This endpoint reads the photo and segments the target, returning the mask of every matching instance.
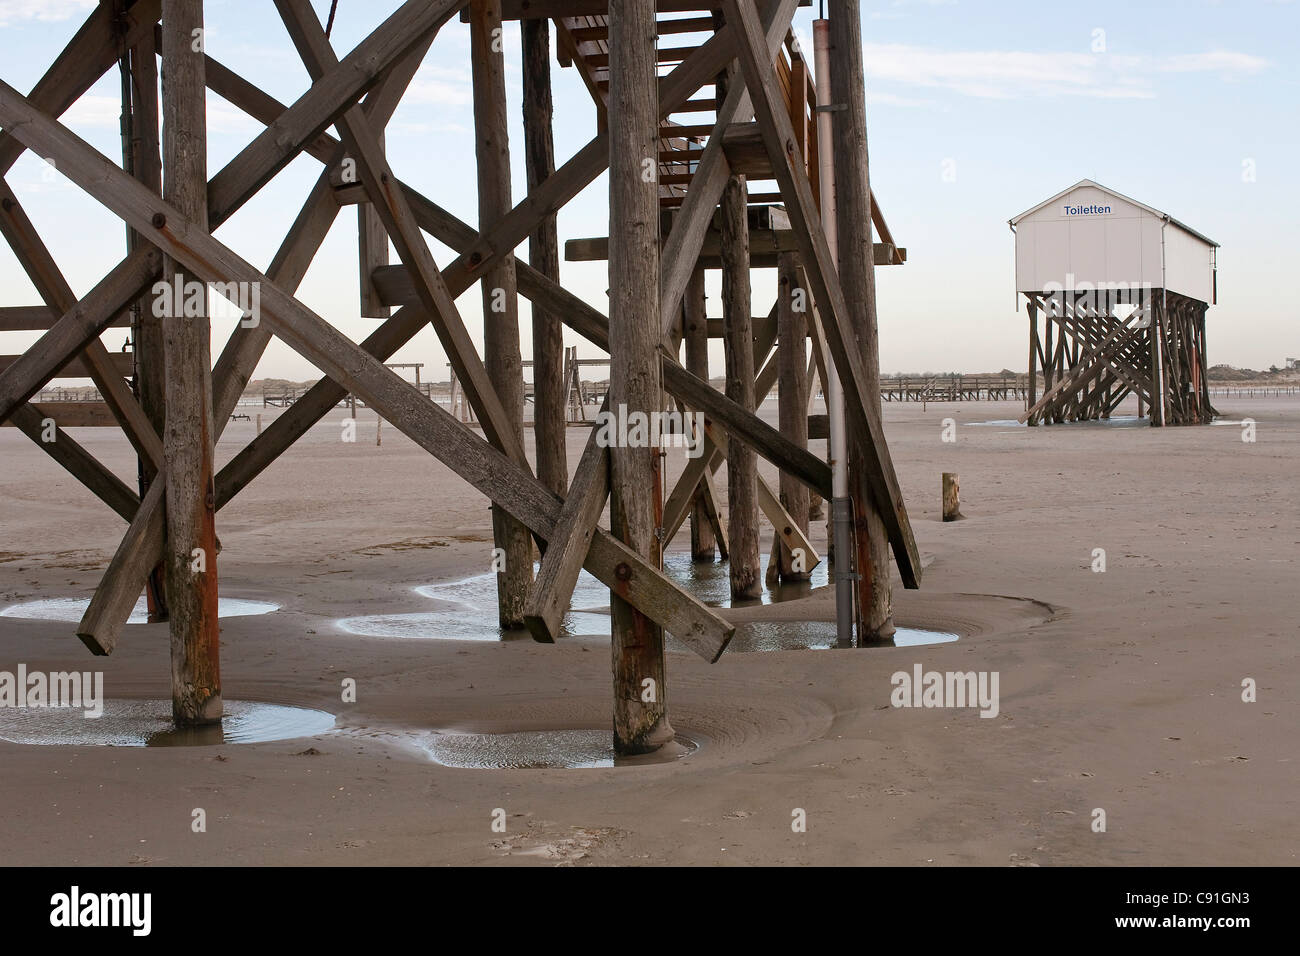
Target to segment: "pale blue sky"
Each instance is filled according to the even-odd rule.
[[[1283,0],[1067,3],[919,0],[863,0],[872,183],[896,239],[910,251],[908,265],[877,270],[883,371],[981,371],[1022,367],[1026,360],[1026,316],[1014,310],[1012,238],[1006,220],[1082,178],[1090,178],[1172,215],[1219,242],[1219,304],[1209,311],[1209,361],[1261,368],[1300,354],[1300,330],[1291,290],[1300,192],[1300,87],[1296,59],[1300,4]],[[388,132],[389,161],[399,176],[470,223],[476,222],[468,29],[455,20],[441,32]],[[78,294],[86,292],[124,253],[123,228],[117,219],[28,154],[7,175]],[[269,1],[207,0],[208,53],[287,103],[302,94],[308,79]],[[0,0],[0,76],[23,92],[30,89],[86,16],[86,0]],[[217,233],[219,238],[264,270],[320,168],[308,157],[298,159]],[[355,213],[344,209],[299,292],[304,301],[356,339],[369,333],[376,321],[357,318]],[[574,70],[555,68],[557,158],[562,162],[594,134],[594,110]],[[70,111],[64,121],[100,151],[118,158],[116,70]],[[260,128],[236,109],[211,96],[209,176],[215,174]],[[607,182],[603,176],[560,215],[561,239],[605,234]],[[341,56],[398,3],[341,0],[332,40]],[[523,194],[517,29],[510,27],[506,43],[517,201]],[[38,298],[6,246],[0,249],[0,300],[7,305],[36,304]],[[565,285],[605,309],[603,264],[563,263]],[[432,331],[424,331],[393,360],[427,362],[425,378],[443,379],[445,358]],[[274,343],[257,374],[309,379],[318,373],[285,346]],[[482,328],[477,288],[457,303],[474,335]],[[755,312],[767,312],[775,284],[770,272],[755,277]],[[0,354],[20,351],[35,336],[0,332]],[[803,8],[795,21],[808,49],[815,8]],[[230,326],[216,322],[214,352],[223,344]],[[451,261],[448,249],[431,244],[440,265]],[[523,353],[530,351],[524,302]],[[323,20],[329,3],[313,0]],[[716,280],[709,305],[717,315]]]

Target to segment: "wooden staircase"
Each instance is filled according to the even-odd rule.
[[[716,123],[718,103],[717,96],[702,92],[667,117],[662,123],[659,158],[660,205],[666,208],[680,207]],[[609,85],[608,17],[601,15],[560,18],[556,20],[560,64],[577,68],[604,123]],[[816,195],[815,114],[815,92],[793,34],[788,34],[775,66],[788,104],[793,103],[790,114],[810,171]],[[661,14],[656,18],[659,38],[658,63],[664,73],[681,63],[713,35],[717,24],[712,14],[705,10],[693,13]],[[752,205],[780,201],[779,192],[754,192],[750,198]]]
[[[698,164],[717,122],[718,99],[705,88],[662,122],[658,157],[661,206],[668,210],[682,205]],[[808,60],[793,32],[788,32],[773,64],[814,198],[820,204],[819,167],[816,121],[818,103],[816,86]],[[562,66],[576,68],[593,99],[601,126],[605,124],[609,86],[608,17],[601,15],[556,18],[558,58]],[[658,62],[662,73],[673,69],[715,34],[716,20],[708,10],[659,14],[656,21],[659,39]],[[877,264],[903,264],[906,252],[897,247],[873,194],[872,218],[883,253]],[[750,175],[750,205],[782,204],[783,200],[774,182],[759,173]]]

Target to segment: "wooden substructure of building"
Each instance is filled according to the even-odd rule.
[[[773,428],[745,401],[713,389],[697,361],[704,312],[700,269],[726,260],[732,290],[754,264],[740,255],[747,221],[735,201],[785,207],[772,250],[786,277],[776,323],[786,329],[800,360],[780,375],[795,396],[807,335],[814,338],[814,367],[826,356],[843,382],[849,428],[864,455],[860,474],[907,587],[919,585],[920,561],[880,423],[879,397],[856,330],[875,316],[844,294],[845,276],[870,279],[873,260],[855,252],[863,229],[841,228],[838,274],[818,208],[814,85],[788,26],[800,0],[722,0],[719,13],[678,0],[407,0],[347,52],[334,50],[309,0],[279,0],[275,7],[312,83],[294,102],[283,104],[190,42],[203,23],[203,0],[128,0],[99,4],[27,96],[0,80],[0,175],[30,149],[127,224],[129,241],[121,261],[82,298],[74,296],[14,193],[2,185],[0,227],[44,301],[0,316],[46,333],[0,372],[0,420],[11,420],[127,522],[124,537],[75,633],[94,654],[111,654],[146,582],[164,577],[171,632],[174,716],[179,724],[221,719],[214,515],[341,401],[353,395],[493,501],[494,544],[517,556],[497,580],[502,623],[525,621],[539,640],[554,640],[582,567],[612,590],[615,747],[622,754],[654,749],[671,736],[663,662],[663,633],[715,662],[733,635],[733,626],[660,570],[669,508],[709,510],[696,490],[708,488],[717,457],[746,450],[779,466],[783,485],[757,495],[786,547],[805,547],[804,530],[781,503],[795,487],[830,497],[831,468],[806,448],[806,398],[789,428]],[[386,158],[385,127],[431,45],[458,14],[469,28],[480,222],[471,226],[400,178]],[[705,416],[708,451],[691,484],[664,499],[657,448],[602,447],[593,434],[570,481],[562,436],[567,400],[561,323],[610,356],[608,407],[653,412],[670,400]],[[29,400],[70,361],[82,361],[141,460],[142,484],[131,488],[65,434],[41,441],[42,413]],[[555,213],[608,170],[610,312],[607,316],[560,284]],[[211,451],[273,336],[325,373],[213,475]],[[337,215],[356,209],[361,277],[358,311],[379,321],[365,341],[356,344],[294,296]],[[292,161],[305,154],[323,164],[320,175],[265,273],[213,233]],[[185,336],[163,336],[177,312],[154,318],[154,284],[163,276],[259,288],[260,322],[239,324],[211,369],[206,361],[207,321],[186,317]],[[435,329],[478,426],[472,429],[383,364],[429,324]],[[550,32],[562,61],[579,70],[599,114],[591,139],[557,167],[551,133]],[[123,81],[125,126],[121,164],[98,153],[58,118],[109,72]],[[859,4],[831,0],[830,30],[836,49],[860,65],[844,71],[834,120],[840,140],[865,142]],[[512,197],[502,20],[521,20],[527,196]],[[209,89],[264,126],[222,169],[207,171],[205,96]],[[535,310],[536,409],[548,422],[533,469],[521,441],[523,393],[517,315],[520,294]],[[867,191],[846,189],[839,221],[875,225],[888,261],[903,261]],[[106,354],[99,333],[123,322],[132,326],[136,371],[130,384]],[[480,353],[454,301],[477,283],[493,315]],[[770,323],[753,342],[758,396],[771,389],[775,377]],[[730,341],[741,341],[752,317],[734,301],[724,320]],[[247,18],[260,39],[277,33],[266,8]],[[865,148],[838,159],[867,183]],[[179,562],[191,546],[204,553],[201,571]],[[456,256],[435,263],[426,232]],[[745,177],[773,182],[771,191],[746,194]],[[660,212],[673,209],[671,229],[660,235]],[[534,581],[533,544],[546,546]],[[529,262],[513,252],[528,239]],[[690,329],[685,366],[677,357]],[[715,230],[720,203],[729,217]]]
[[[1208,424],[1217,413],[1211,401],[1205,347],[1205,318],[1208,305],[1189,296],[1160,289],[1136,289],[1116,292],[1060,291],[1024,293],[1030,321],[1030,361],[1025,411],[1018,420],[1032,425],[1107,419],[1130,394],[1137,397],[1140,418],[1145,408],[1151,410],[1152,424]]]

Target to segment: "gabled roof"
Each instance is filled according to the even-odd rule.
[[[1054,203],[1080,187],[1089,186],[1100,190],[1115,197],[1145,210],[1169,222],[1195,237],[1218,249],[1219,244],[1166,213],[1131,198],[1089,179],[1084,179],[1014,217],[1008,222],[1013,226],[1027,216]]]

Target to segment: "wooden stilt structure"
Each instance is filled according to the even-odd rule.
[[[354,396],[492,501],[496,544],[508,550],[499,617],[553,640],[582,567],[612,590],[615,740],[619,753],[644,752],[670,740],[663,633],[712,662],[725,650],[734,627],[661,571],[661,546],[691,514],[695,556],[712,549],[757,574],[758,512],[775,528],[781,569],[798,549],[820,561],[807,539],[806,495],[831,495],[831,469],[809,449],[798,375],[811,336],[817,369],[823,344],[844,385],[849,426],[861,439],[856,471],[881,520],[867,542],[889,543],[905,586],[918,587],[921,566],[881,427],[872,351],[862,349],[859,289],[836,273],[819,219],[812,127],[817,95],[789,28],[798,0],[723,0],[723,17],[684,17],[681,3],[579,0],[406,0],[342,57],[334,51],[309,0],[275,0],[312,85],[283,105],[192,43],[202,24],[202,0],[139,0],[98,6],[28,96],[0,80],[0,176],[28,149],[55,161],[61,174],[121,219],[133,238],[127,256],[79,301],[62,281],[13,192],[0,182],[0,227],[45,301],[0,312],[0,327],[39,328],[42,338],[0,370],[0,411],[129,523],[76,634],[94,653],[111,653],[153,567],[166,563],[176,720],[183,724],[219,719],[221,696],[216,634],[217,553],[213,516],[347,396]],[[457,14],[469,23],[474,74],[479,223],[469,225],[404,181],[389,164],[387,124],[430,45]],[[610,357],[609,410],[658,412],[665,404],[703,415],[704,450],[665,498],[657,447],[602,447],[593,437],[570,481],[564,464],[563,419],[584,419],[577,349],[564,349],[558,322]],[[30,399],[74,360],[84,363],[142,464],[139,493],[63,433],[42,443],[43,416]],[[609,169],[610,315],[563,288],[554,251],[555,214]],[[278,338],[325,374],[213,475],[212,448],[271,339]],[[363,342],[351,341],[294,296],[341,208],[358,206],[359,311],[379,321]],[[212,233],[301,155],[324,168],[271,263],[263,273]],[[238,326],[210,368],[207,320],[147,322],[153,283],[175,276],[258,288],[261,313]],[[131,134],[126,171],[64,127],[57,118],[126,57]],[[597,131],[556,169],[551,146],[546,19],[561,63],[578,70],[597,107]],[[1181,356],[1168,374],[1170,415],[1206,409],[1202,316],[1172,300],[1161,312],[1168,355]],[[523,19],[527,197],[511,199],[500,24]],[[433,327],[451,366],[451,408],[432,402],[383,364],[428,325]],[[209,180],[203,136],[205,87],[265,127]],[[532,303],[538,463],[535,473],[524,454],[517,298]],[[751,474],[759,456],[780,469],[779,490],[756,478],[730,493],[733,510],[752,485],[745,519],[723,522],[712,476],[725,459],[729,474]],[[859,236],[877,265],[904,262],[872,197],[863,191],[860,208],[877,229]],[[781,265],[787,288],[767,317],[750,311],[748,272]],[[156,121],[150,115],[155,32],[163,61],[162,172],[150,165]],[[475,282],[482,285],[486,329],[481,353],[454,304]],[[131,323],[136,354],[124,369],[104,353],[100,332]],[[1078,360],[1137,347],[1102,330],[1079,332]],[[728,270],[722,321],[704,314],[703,269]],[[708,382],[708,337],[727,337],[729,386],[724,394]],[[779,429],[755,412],[780,378],[783,396]],[[792,269],[808,311],[801,332],[791,291]],[[536,585],[530,586],[533,541],[547,545]],[[451,261],[435,264],[427,236],[452,251]],[[844,7],[842,30],[858,30],[853,5]],[[656,47],[655,35],[696,38]],[[610,532],[598,526],[608,498]],[[529,262],[513,257],[528,239]],[[709,89],[730,68],[725,89]]]

